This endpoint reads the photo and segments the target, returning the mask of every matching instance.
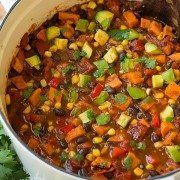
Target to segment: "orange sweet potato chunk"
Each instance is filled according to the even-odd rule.
[[[148,29],[148,31],[156,35],[156,36],[160,35],[160,34],[162,31],[162,25],[159,23],[155,21],[152,21]]]
[[[19,89],[22,90],[27,88],[27,84],[24,79],[22,75],[18,76],[11,78],[12,83]]]
[[[132,11],[128,10],[130,11],[125,11],[123,14],[123,16],[127,22],[128,26],[132,28],[133,27],[137,26],[139,22],[138,20]]]
[[[34,106],[38,106],[40,102],[40,96],[42,91],[41,88],[39,88],[35,90],[32,94],[29,99],[30,103]]]
[[[106,79],[106,86],[109,86],[115,89],[121,88],[119,87],[123,84],[122,83],[116,74],[114,74],[110,76]]]
[[[170,83],[166,88],[165,91],[165,95],[172,99],[177,100],[179,98],[180,94],[180,86],[178,85],[174,82]]]
[[[151,23],[152,22],[148,19],[142,18],[141,19],[140,27],[146,29],[148,29]]]

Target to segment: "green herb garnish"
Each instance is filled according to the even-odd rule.
[[[130,170],[132,166],[133,161],[131,157],[129,155],[124,159],[123,164],[125,169]]]
[[[69,64],[69,65],[61,69],[63,75],[65,75],[69,73],[74,70],[75,70],[75,66],[71,64]]]
[[[150,69],[154,69],[156,66],[156,60],[147,58],[148,57],[142,57],[137,60],[140,64],[141,63],[143,64],[147,67],[146,68]]]
[[[29,88],[23,91],[22,94],[24,99],[28,99],[31,95],[34,90],[33,87],[29,87]]]
[[[75,51],[74,53],[74,57],[76,60],[81,59],[81,58],[86,56],[88,54],[86,52],[82,51]]]

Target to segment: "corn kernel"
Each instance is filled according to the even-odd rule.
[[[131,125],[133,125],[137,124],[138,120],[137,122],[137,119],[134,119],[131,121]]]
[[[123,25],[122,26],[121,24],[120,29],[123,30],[127,29],[127,26]]]
[[[134,169],[134,174],[137,176],[141,176],[143,174],[143,170],[140,168],[138,167]]]
[[[49,50],[52,54],[53,53],[57,51],[57,47],[58,46],[54,45],[50,47]]]
[[[103,4],[104,2],[104,0],[98,0],[97,3],[99,4]]]
[[[53,75],[53,77],[60,78],[61,75],[59,71],[56,70]]]
[[[21,134],[27,131],[29,128],[28,124],[23,124],[21,127],[20,132]]]
[[[100,110],[104,110],[111,107],[111,103],[107,101],[105,102],[100,106],[98,107]]]
[[[99,45],[99,43],[97,42],[95,42],[93,43],[94,47],[98,47]]]
[[[171,105],[177,104],[175,103],[177,102],[173,99],[169,99],[168,103]]]
[[[59,102],[55,103],[55,107],[56,109],[60,109],[61,108],[61,104],[62,103]]]
[[[88,161],[93,161],[94,159],[94,158],[93,154],[90,153],[86,155],[86,159],[90,160]]]
[[[48,129],[49,133],[50,132],[54,129],[54,126],[49,126]]]
[[[147,164],[146,167],[147,170],[151,170],[155,167],[151,164]]]
[[[78,75],[74,75],[72,78],[72,84],[77,84],[78,83],[80,79]]]
[[[28,87],[33,87],[34,81],[32,80],[30,80],[27,84]]]
[[[124,49],[123,45],[119,44],[121,45],[119,45],[116,47],[116,51],[119,53],[121,53]]]
[[[56,154],[60,153],[61,149],[60,151],[60,148],[56,148],[58,149],[55,149],[55,153],[58,153]]]
[[[87,6],[87,4],[83,4],[82,6],[81,4],[81,9],[86,10]]]
[[[22,112],[25,114],[29,114],[31,110],[31,107],[29,106]]]
[[[42,79],[40,82],[40,83],[42,87],[46,87],[47,85],[47,83],[45,79]]]
[[[52,105],[52,102],[49,100],[48,100],[44,102],[45,105],[50,106]]]
[[[67,105],[67,109],[70,110],[72,110],[74,106],[74,103],[68,103]]]
[[[175,77],[178,82],[180,79],[180,70],[176,69],[172,70],[174,71]]]
[[[141,34],[139,34],[139,38],[137,39],[143,40],[146,38]]]
[[[78,41],[77,40],[76,44],[78,47],[82,47],[83,45],[83,43]]]
[[[7,93],[5,97],[6,105],[10,105],[11,103],[10,95],[8,94]]]
[[[111,135],[115,135],[116,132],[115,129],[111,128],[112,129],[109,129],[107,133],[109,134],[107,135],[113,136]]]
[[[154,145],[156,149],[158,149],[162,147],[163,147],[163,145],[162,141],[157,141],[159,142],[155,142]]]
[[[49,121],[48,124],[50,126],[54,123],[51,121]]]
[[[48,51],[45,51],[44,55],[47,57],[52,57],[52,52]]]
[[[41,106],[42,111],[45,112],[49,112],[50,111],[50,107],[46,105],[42,105],[44,106]]]
[[[124,46],[128,45],[129,41],[126,39],[124,40],[120,43]]]
[[[69,155],[72,159],[76,154],[74,151],[70,151],[69,154]]]
[[[128,58],[132,58],[132,54],[130,53],[128,53],[126,54]]]
[[[76,43],[72,43],[71,45],[70,43],[69,49],[78,50],[78,45]]]
[[[94,137],[93,139],[93,143],[96,144],[98,144],[102,142],[104,140],[100,137]]]
[[[98,157],[101,155],[100,150],[98,149],[93,149],[92,152],[93,156]]]
[[[165,95],[161,92],[155,92],[154,96],[155,96],[156,99],[162,99],[164,96]]]
[[[157,39],[159,40],[163,40],[164,36],[163,32],[162,32],[158,35]]]
[[[100,77],[96,79],[97,81],[101,82],[105,81],[105,76],[101,76],[103,77]]]
[[[156,66],[156,70],[159,71],[161,71],[162,68],[160,66]]]

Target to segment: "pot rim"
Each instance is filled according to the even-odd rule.
[[[84,178],[74,173],[68,172],[64,169],[54,165],[49,162],[35,152],[26,145],[23,141],[17,134],[13,129],[11,125],[10,124],[6,119],[6,118],[1,109],[0,110],[0,116],[4,122],[6,126],[10,131],[12,134],[20,144],[36,158],[49,166],[49,168],[52,168],[56,170],[60,171],[73,178],[74,177],[82,179],[84,179]],[[0,26],[0,31],[2,30],[11,13],[21,1],[22,0],[17,0],[12,6],[4,18]],[[176,169],[167,173],[153,177],[148,177],[149,180],[152,180],[160,178],[164,178],[172,175],[178,172],[180,172],[180,168],[179,168],[177,169]]]

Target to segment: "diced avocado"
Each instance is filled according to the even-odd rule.
[[[118,59],[118,54],[115,47],[111,47],[108,51],[104,56],[104,58],[108,63],[112,63]]]
[[[55,26],[50,26],[52,27],[47,28],[46,33],[47,39],[50,40],[51,40],[59,36],[60,36],[60,28]]]
[[[177,163],[180,162],[180,146],[178,145],[174,145],[172,146],[166,146],[167,152],[171,159],[172,157],[173,161]]]
[[[104,113],[100,114],[100,115],[96,117],[96,121],[98,125],[106,125],[110,120],[110,115],[106,113]]]
[[[106,69],[100,69],[96,70],[93,74],[95,78],[99,78],[105,75],[106,71]]]
[[[85,19],[79,19],[76,25],[75,30],[78,30],[82,32],[86,32],[89,25],[89,21]]]
[[[91,80],[91,76],[82,74],[79,74],[79,81],[78,85],[79,87],[83,87],[87,85],[90,81]]]
[[[163,79],[162,75],[153,75],[152,78],[152,82],[153,88],[158,88],[163,86]]]
[[[136,31],[132,29],[129,31],[129,35],[128,40],[132,40],[138,38],[139,38],[140,34]]]
[[[55,38],[54,44],[58,47],[56,48],[60,50],[66,49],[68,41],[68,39],[65,39]]]
[[[121,93],[119,93],[115,95],[114,99],[116,103],[121,104],[127,103],[125,102],[129,99],[128,98],[125,94]]]
[[[93,51],[91,47],[88,42],[85,42],[83,46],[82,51],[86,53],[85,57],[89,59],[91,56]]]
[[[34,68],[39,69],[41,62],[39,56],[35,55],[31,57],[24,60],[32,67],[36,67]]]
[[[94,118],[94,114],[92,109],[89,109],[79,115],[78,117],[81,119],[82,123],[86,123],[91,122]]]
[[[147,96],[146,91],[137,87],[128,87],[127,90],[130,96],[134,99],[142,99],[146,97]]]
[[[174,112],[172,107],[170,106],[166,106],[164,110],[160,113],[160,117],[162,121],[168,122],[172,122],[174,117]]]
[[[102,105],[109,97],[109,95],[107,91],[102,91],[98,97],[94,100],[94,103],[98,105]]]
[[[169,84],[170,82],[174,82],[176,80],[175,77],[173,69],[172,68],[162,73],[162,77],[164,81],[165,84]]]
[[[126,58],[120,63],[121,67],[121,70],[124,72],[128,72],[133,69],[134,69],[134,63],[132,59]]]
[[[146,43],[145,46],[145,51],[150,54],[161,54],[162,53],[160,49],[154,44],[150,43]]]
[[[131,117],[123,113],[122,113],[117,121],[117,125],[118,123],[121,127],[125,128],[127,126],[131,119]]]
[[[114,14],[109,11],[105,10],[97,12],[96,16],[95,17],[96,21],[98,21],[101,25],[103,29],[103,30],[107,30],[109,27],[114,16]]]
[[[97,68],[100,69],[106,70],[109,69],[109,64],[108,66],[107,60],[106,62],[103,58],[102,60],[95,61],[94,63]]]
[[[96,33],[94,37],[95,40],[102,46],[104,46],[108,40],[109,39],[109,35],[104,31],[100,29],[96,32]]]
[[[95,22],[90,22],[89,27],[88,25],[88,30],[92,32],[93,31],[95,30],[96,24]]]

